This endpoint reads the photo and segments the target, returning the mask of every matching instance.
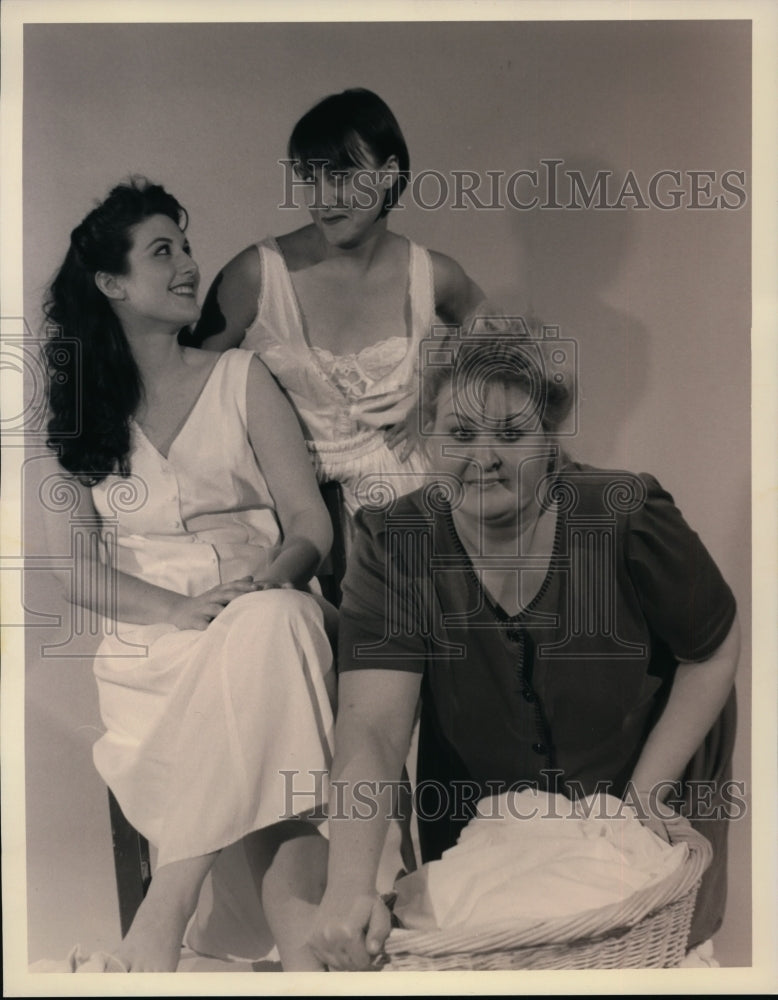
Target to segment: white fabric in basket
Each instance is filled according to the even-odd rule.
[[[456,845],[444,853],[439,861],[430,862],[397,882],[397,900],[393,910],[405,929],[430,930],[507,921],[530,922],[569,916],[597,907],[620,902],[638,890],[673,873],[685,860],[689,851],[685,844],[669,845],[640,823],[633,810],[609,795],[572,802],[564,796],[526,790],[480,801],[477,816],[464,828]]]

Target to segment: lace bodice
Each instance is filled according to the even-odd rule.
[[[409,243],[409,278],[405,317],[398,324],[397,333],[354,354],[336,355],[329,350],[311,345],[306,334],[304,320],[284,258],[275,239],[269,237],[257,245],[262,276],[257,315],[241,346],[257,353],[272,372],[294,406],[309,441],[335,443],[378,430],[404,419],[413,404],[418,388],[416,368],[422,339],[428,336],[435,320],[432,264],[428,251],[413,243]]]
[[[324,348],[316,346],[312,347],[321,368],[343,393],[346,398],[355,402],[365,396],[373,386],[397,367],[406,355],[408,347],[407,337],[393,336],[369,346],[358,352],[341,355],[336,355]]]

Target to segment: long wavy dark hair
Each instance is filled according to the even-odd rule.
[[[130,421],[144,394],[141,376],[119,320],[95,282],[97,271],[120,276],[127,273],[127,256],[132,246],[132,228],[152,215],[166,215],[183,229],[188,218],[181,204],[161,186],[136,177],[113,188],[103,202],[97,205],[71,233],[69,250],[47,293],[43,309],[51,336],[43,348],[49,379],[49,400],[48,445],[57,451],[60,464],[86,485],[93,486],[113,473],[129,475]]]

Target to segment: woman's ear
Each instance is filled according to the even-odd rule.
[[[379,169],[380,184],[387,190],[391,189],[397,180],[400,172],[399,162],[395,154],[391,154]]]
[[[95,275],[95,283],[98,289],[108,298],[114,300],[123,300],[125,297],[125,292],[121,282],[120,277],[103,271],[98,271]]]

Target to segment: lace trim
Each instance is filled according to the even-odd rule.
[[[408,347],[407,337],[394,336],[368,346],[357,352],[344,355],[335,355],[327,349],[314,345],[312,349],[321,367],[348,399],[359,400],[379,381],[393,370],[405,357]]]

